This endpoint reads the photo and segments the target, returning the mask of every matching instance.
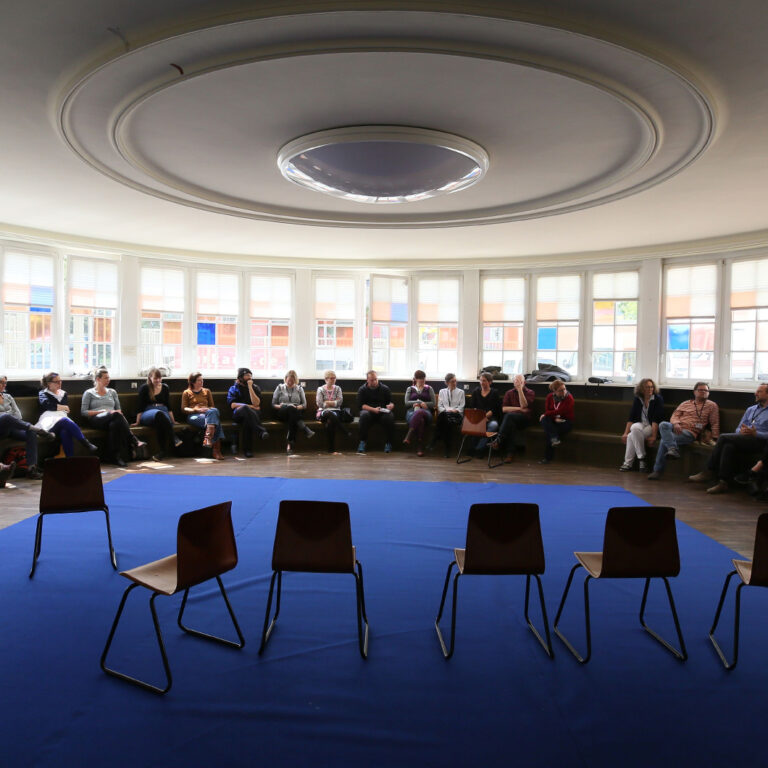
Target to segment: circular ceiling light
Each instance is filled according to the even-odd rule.
[[[283,176],[290,181],[312,190],[355,202],[382,204],[413,202],[459,191],[477,183],[486,173],[489,163],[487,152],[477,144],[462,137],[427,129],[397,126],[354,126],[312,133],[294,140],[282,147],[278,155],[278,165]]]

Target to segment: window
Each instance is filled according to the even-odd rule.
[[[5,257],[3,280],[4,324],[4,362],[7,370],[34,371],[50,369],[52,365],[52,326],[54,299],[54,262],[52,257],[8,252]]]
[[[730,299],[731,321],[730,368],[729,376],[732,381],[768,381],[768,259],[735,262],[731,266],[731,290]]]
[[[638,272],[622,272],[618,273],[602,273],[593,275],[592,360],[592,375],[610,378],[619,381],[632,381],[637,372],[637,336],[639,277]]]
[[[481,310],[482,326],[481,367],[489,365],[498,366],[506,373],[512,375],[523,372],[524,360],[525,278],[489,277],[484,278],[482,282]]]
[[[183,331],[185,275],[183,270],[167,268],[142,267],[141,271],[139,364],[141,369],[162,365],[174,370],[183,369]]]
[[[373,276],[371,280],[371,366],[380,374],[393,376],[407,374],[407,331],[409,315],[408,306],[408,296],[409,286],[407,278],[397,277],[393,278],[378,276]]]
[[[713,377],[717,278],[717,268],[715,264],[702,266],[668,267],[665,273],[665,328],[666,378],[673,379],[709,380]]]
[[[330,368],[336,371],[348,371],[354,369],[354,337],[355,315],[355,280],[351,278],[336,278],[320,277],[315,280],[315,367],[318,373]]]
[[[458,363],[459,280],[451,278],[443,279],[418,279],[418,299],[417,318],[418,324],[417,347],[417,366],[425,371],[428,376],[437,377],[444,376],[446,372],[456,371]]]
[[[581,278],[577,274],[568,276],[547,276],[537,278],[537,302],[536,306],[537,328],[537,366],[543,363],[557,365],[573,375],[578,375],[579,326],[580,312]]]
[[[237,337],[237,320],[239,309],[238,277],[234,274],[206,272],[197,272],[197,312],[196,319],[197,367],[203,371],[231,370],[236,367]]]
[[[250,366],[252,371],[271,376],[283,376],[288,367],[289,341],[289,331],[292,302],[292,282],[289,276],[274,276],[252,275],[250,282]]]
[[[112,369],[114,354],[116,311],[118,304],[118,264],[108,262],[73,258],[69,261],[67,279],[69,290],[69,365],[74,373],[83,373],[101,365]]]

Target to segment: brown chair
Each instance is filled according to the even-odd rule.
[[[462,454],[466,439],[469,437],[475,439],[488,438],[498,433],[491,433],[487,432],[487,422],[486,411],[481,409],[469,408],[465,408],[461,428],[462,439],[456,461],[458,465],[464,463],[471,461],[471,457],[462,458]],[[500,461],[495,464],[491,464],[492,454],[492,449],[489,442],[488,449],[488,467],[491,468],[501,465],[504,461]]]
[[[282,575],[283,571],[323,573],[353,574],[356,584],[358,643],[361,656],[367,659],[369,627],[365,609],[362,566],[356,558],[356,550],[352,543],[349,510],[347,503],[338,502],[282,500],[280,504],[273,549],[272,572],[259,654],[263,653],[279,615],[280,608]],[[270,616],[274,587],[277,578],[276,606],[274,616],[270,623]]]
[[[179,519],[177,531],[177,553],[121,573],[125,577],[134,582],[125,590],[101,657],[101,667],[106,673],[162,695],[171,688],[172,678],[154,603],[158,595],[173,595],[180,591],[184,592],[177,620],[178,626],[187,633],[235,648],[242,648],[245,642],[221,580],[220,575],[234,568],[238,561],[235,539],[231,519],[231,500],[184,514]],[[107,667],[106,658],[129,593],[139,585],[153,591],[149,603],[166,677],[166,686],[162,688]],[[190,588],[215,577],[240,642],[229,640],[186,627],[182,621]]]
[[[688,658],[668,578],[679,575],[680,562],[675,523],[675,510],[671,507],[612,507],[607,515],[602,552],[574,552],[578,562],[571,570],[554,622],[554,631],[580,663],[587,663],[591,656],[591,637],[588,584],[590,579],[619,578],[645,578],[645,583],[639,616],[642,627],[677,658],[684,661]],[[560,631],[558,625],[575,572],[581,566],[588,572],[584,584],[585,615],[587,651],[583,658]],[[646,625],[644,615],[651,578],[660,578],[664,581],[681,651],[679,651]]]
[[[726,669],[731,670],[736,666],[738,659],[738,651],[740,616],[740,594],[743,587],[748,586],[768,587],[768,513],[764,513],[759,516],[757,524],[753,556],[752,561],[732,559],[735,568],[726,577],[712,626],[709,632],[709,637]],[[729,663],[714,636],[731,578],[737,573],[741,581],[735,592],[735,604],[733,650],[733,659]]]
[[[454,651],[458,580],[461,575],[526,575],[524,616],[529,627],[548,655],[553,658],[553,652],[540,574],[545,572],[545,560],[539,518],[539,505],[524,503],[473,504],[469,513],[465,549],[454,549],[454,560],[449,564],[435,626],[444,657],[449,659]],[[546,643],[530,620],[528,611],[531,575],[536,578],[546,638]],[[439,624],[442,616],[452,570],[455,564],[457,568],[453,584],[450,648],[446,648]]]
[[[41,548],[43,517],[49,514],[74,513],[98,510],[102,510],[105,515],[110,559],[113,567],[117,571],[117,563],[112,541],[108,506],[105,502],[99,458],[90,456],[55,459],[48,459],[44,465],[44,473],[42,481],[32,563],[29,578],[33,577]]]

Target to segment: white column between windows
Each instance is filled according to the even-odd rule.
[[[457,378],[474,380],[480,367],[480,270],[463,270],[463,277],[460,295],[460,305],[458,335],[459,352]]]
[[[653,378],[657,383],[663,376],[666,362],[663,356],[662,298],[663,266],[660,258],[642,260],[639,269],[639,293],[636,380],[645,377]]]
[[[119,321],[117,331],[119,335],[116,344],[121,351],[117,358],[114,373],[124,377],[133,377],[138,373],[139,365],[138,361],[139,319],[140,281],[140,271],[138,259],[135,255],[124,254],[121,258],[120,267]]]

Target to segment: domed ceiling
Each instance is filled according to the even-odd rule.
[[[189,0],[98,2],[71,0],[40,11],[31,3],[5,9],[0,36],[0,168],[0,231],[5,237],[56,241],[97,248],[283,262],[389,266],[514,264],[532,257],[543,263],[760,247],[767,240],[768,209],[761,199],[768,177],[764,116],[768,111],[768,59],[756,19],[764,15],[760,2],[616,3],[611,0],[548,3],[543,16],[540,4],[476,3],[287,2],[240,7]],[[366,194],[329,194],[294,183],[277,165],[281,150],[315,133],[374,136],[386,128],[425,138],[398,152],[398,143],[358,142],[348,153],[326,152],[322,168],[308,155],[297,161],[305,172],[346,189],[364,189]],[[444,184],[446,146],[452,142],[476,148],[487,167],[462,188]],[[415,192],[385,206],[372,202],[409,181]],[[420,193],[435,177],[441,193],[431,197]]]

